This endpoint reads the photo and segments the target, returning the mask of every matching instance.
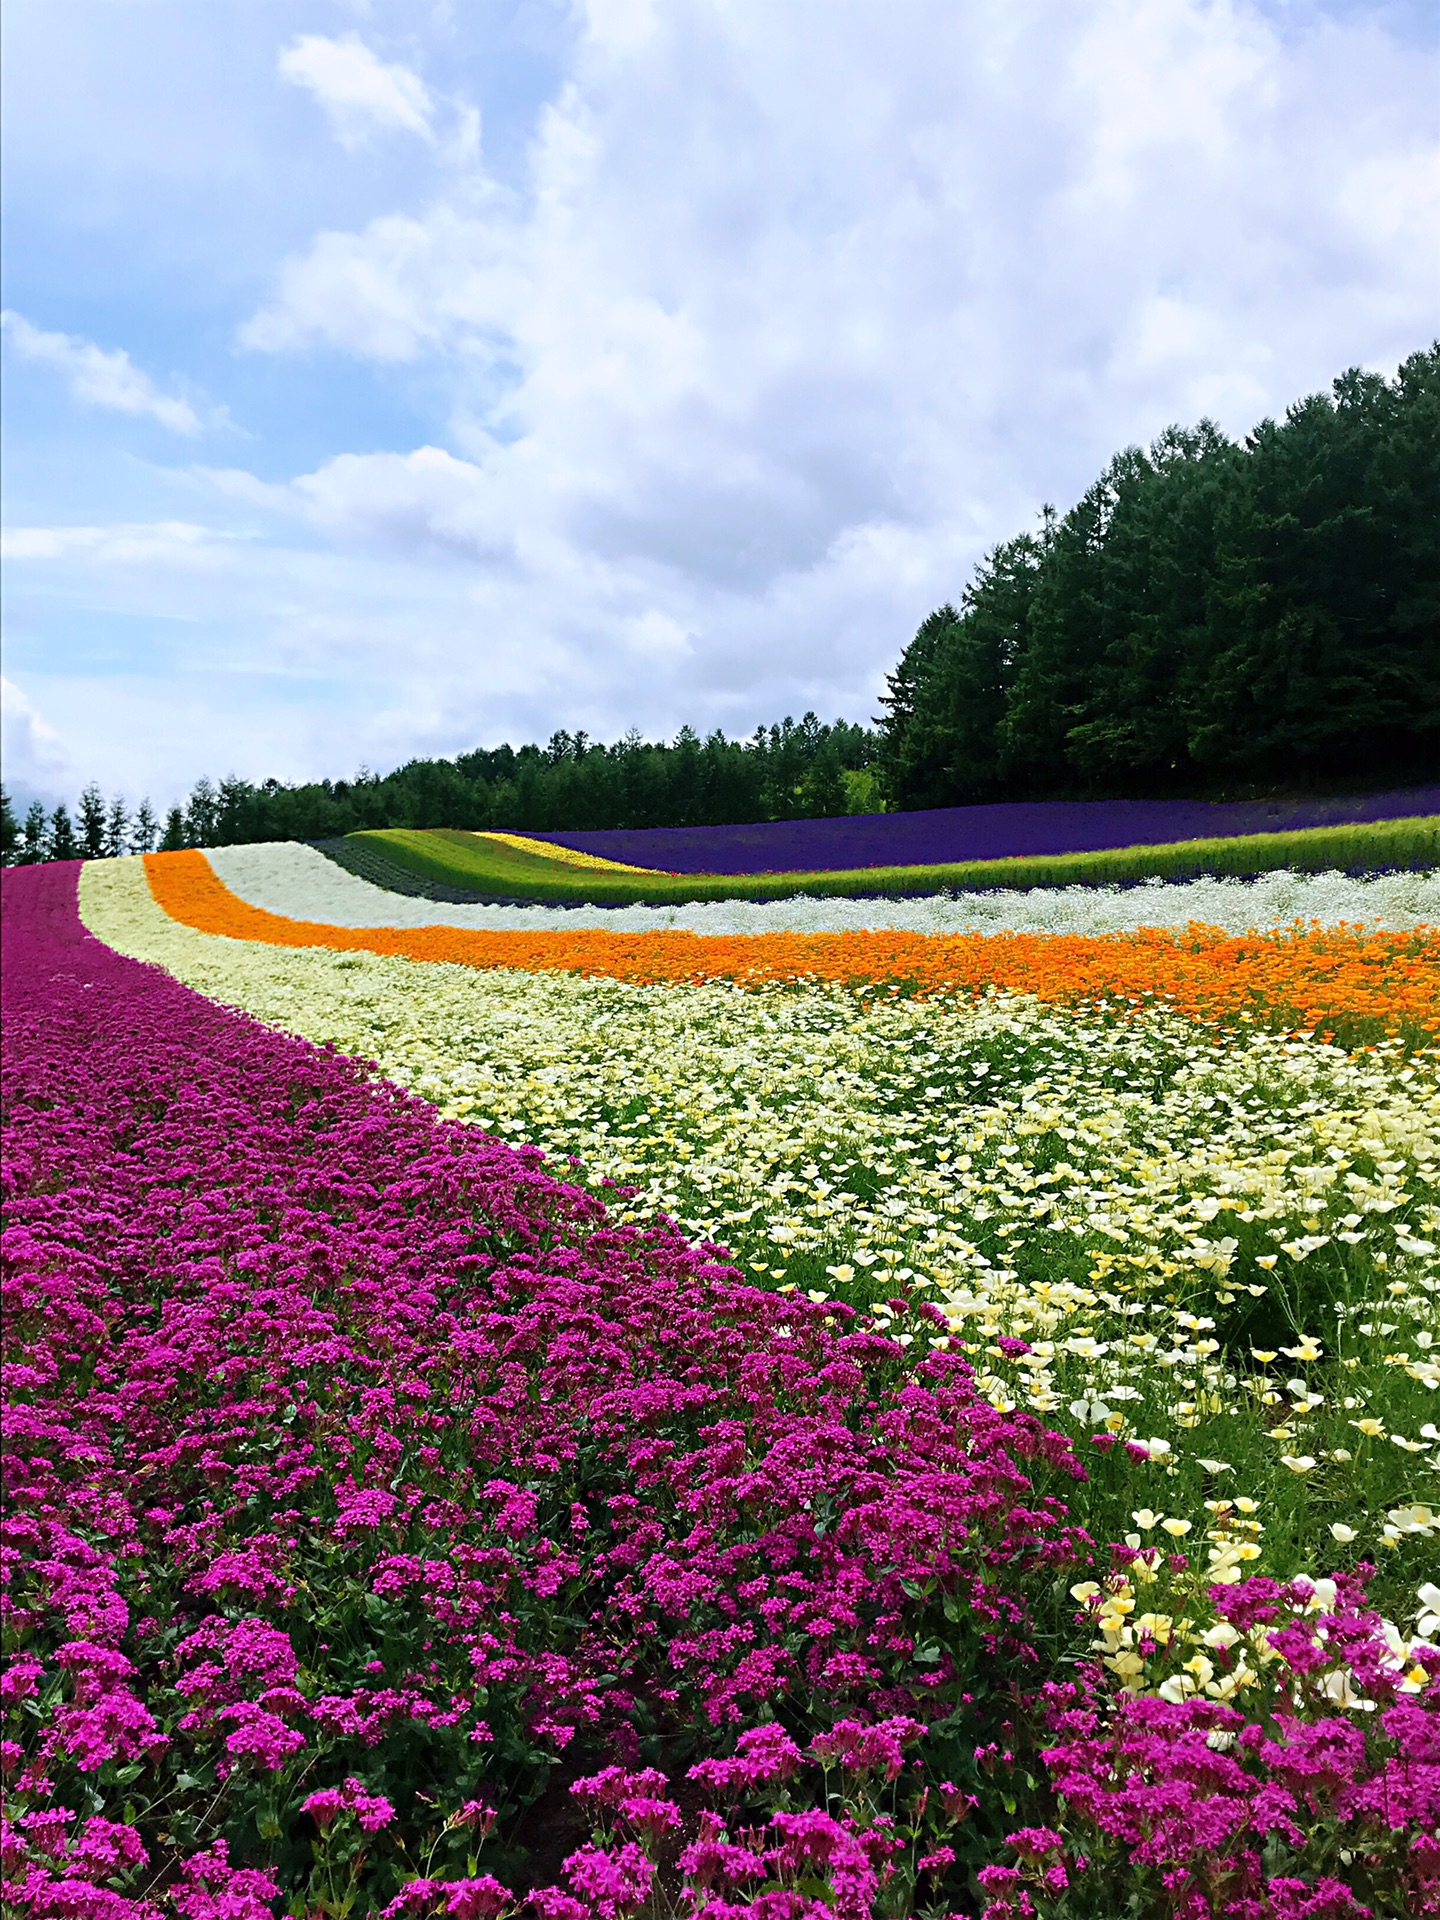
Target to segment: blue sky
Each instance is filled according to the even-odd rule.
[[[1078,493],[1115,448],[1206,412],[1235,434],[1357,362],[1389,372],[1439,326],[1440,76],[1429,8],[1162,0],[787,0],[409,0],[10,0],[4,12],[5,763],[12,791],[70,797],[85,778],[168,801],[202,772],[299,778],[581,726],[598,738],[693,724],[743,731],[790,710],[865,717],[902,644],[988,546]]]

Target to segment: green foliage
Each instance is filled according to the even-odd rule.
[[[7,866],[16,863],[21,847],[21,829],[8,792],[0,785],[0,864]]]
[[[117,794],[110,804],[106,819],[104,842],[104,855],[111,858],[120,857],[128,851],[127,839],[130,820],[128,809],[122,797]]]
[[[41,802],[34,800],[28,807],[23,828],[23,837],[18,857],[18,864],[36,864],[49,858],[49,830],[46,812]]]
[[[97,859],[105,856],[107,836],[107,814],[105,802],[99,786],[93,780],[85,788],[80,797],[78,812],[78,841],[81,854],[87,859]]]
[[[46,856],[49,860],[60,861],[73,860],[81,857],[81,850],[76,838],[73,825],[66,807],[61,803],[55,808],[50,820]]]
[[[148,797],[144,796],[141,800],[135,812],[130,828],[130,851],[137,854],[143,854],[153,850],[159,835],[159,825]]]
[[[830,896],[896,895],[1062,885],[1116,885],[1152,879],[1179,881],[1206,875],[1249,877],[1283,869],[1310,872],[1344,869],[1428,868],[1440,865],[1440,817],[1431,817],[1071,854],[937,865],[733,876],[633,874],[583,868],[467,832],[391,830],[361,833],[327,852],[377,884],[409,892],[404,876],[445,889],[468,889],[475,896],[498,900],[676,904],[704,900],[787,898],[799,893]],[[363,850],[362,860],[352,863],[343,849]]]
[[[320,840],[373,829],[547,830],[719,825],[883,810],[873,772],[879,736],[842,719],[828,725],[809,712],[798,723],[792,717],[740,741],[683,727],[672,743],[646,742],[635,732],[610,747],[559,730],[547,744],[477,750],[450,760],[415,760],[381,779],[363,767],[352,781],[319,781],[291,787],[269,778],[258,786],[237,777],[198,780],[185,805],[171,809],[159,844],[166,850],[294,839]],[[81,802],[81,833],[87,858],[123,852],[124,802],[116,797],[107,816],[100,790],[91,784]],[[135,815],[129,851],[150,852],[157,841],[156,819],[145,799]]]
[[[805,818],[833,817],[846,813],[848,797],[842,768],[836,754],[826,746],[813,760],[802,784],[801,797]]]
[[[946,604],[923,623],[888,684],[881,772],[890,805],[909,808],[1020,798],[1254,788],[1430,771],[1440,748],[1440,344],[1405,361],[1392,383],[1356,369],[1234,445],[1208,420],[1189,430],[1171,426],[1148,451],[1123,450],[1063,519],[1046,508],[1039,532],[1000,545],[981,566],[957,609]]]

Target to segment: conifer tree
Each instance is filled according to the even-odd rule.
[[[130,851],[135,854],[144,854],[154,850],[159,831],[159,826],[147,795],[143,796],[135,812],[131,826]]]
[[[50,818],[47,857],[51,861],[70,861],[80,857],[80,849],[68,811],[63,802],[56,806]]]
[[[78,825],[78,841],[81,854],[87,859],[98,859],[104,857],[106,850],[107,815],[103,796],[97,783],[92,781],[84,788],[79,802]]]
[[[1233,444],[1211,422],[1165,430],[1150,447],[1119,452],[1070,512],[995,550],[978,569],[957,610],[945,605],[923,623],[888,682],[880,764],[889,801],[904,808],[1045,797],[1137,794],[1434,777],[1440,746],[1440,343],[1404,361],[1393,380],[1355,369]]]
[[[189,844],[200,848],[216,844],[219,809],[219,797],[213,784],[208,777],[202,776],[196,783],[185,811],[185,827]]]
[[[127,829],[129,824],[129,815],[122,796],[117,795],[111,803],[106,824],[105,855],[112,858],[120,857],[126,850]]]
[[[8,866],[15,863],[19,855],[21,844],[21,829],[8,792],[0,784],[0,865]]]
[[[847,791],[842,768],[835,753],[828,747],[821,749],[812,762],[802,785],[801,796],[804,817],[816,818],[843,815],[847,810]]]
[[[39,800],[33,800],[28,807],[23,828],[23,834],[18,863],[25,865],[42,863],[49,858],[49,841],[48,822],[45,808]]]

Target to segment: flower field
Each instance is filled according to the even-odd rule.
[[[1211,803],[1181,800],[1142,801],[1016,802],[744,825],[538,832],[532,838],[605,858],[686,873],[762,873],[781,870],[923,865],[1067,854],[1210,838],[1288,832],[1436,814],[1440,809],[1440,786],[1431,785],[1334,801]]]
[[[1173,884],[1219,876],[1252,880],[1287,870],[1294,874],[1433,872],[1440,860],[1440,814],[1431,813],[1290,830],[1118,845],[1102,835],[1097,847],[1083,825],[1055,835],[1063,848],[1073,840],[1082,850],[983,859],[865,861],[886,842],[870,830],[905,826],[903,817],[782,823],[752,829],[656,830],[653,858],[666,858],[665,834],[681,834],[680,871],[634,866],[531,836],[456,830],[370,829],[316,844],[328,861],[394,892],[486,904],[682,905],[702,901],[791,901],[797,896],[868,901],[1023,889],[1133,886],[1152,879]],[[792,865],[753,870],[757,854],[744,852],[746,836],[796,832],[800,827],[824,830],[810,852],[812,863],[828,841],[844,864],[796,864],[806,851],[783,842],[775,850],[791,853]],[[705,847],[716,866],[733,859],[737,870],[691,872],[683,866]],[[1104,808],[1110,836],[1124,832]],[[1018,811],[1050,816],[1045,805]],[[840,837],[841,828],[855,835],[853,846]],[[960,843],[971,844],[972,824]]]
[[[247,904],[273,914],[355,928],[447,925],[478,930],[659,932],[671,929],[708,935],[776,932],[1053,933],[1105,935],[1164,925],[1182,931],[1193,923],[1232,934],[1302,923],[1334,928],[1355,923],[1377,931],[1403,932],[1440,923],[1440,872],[1398,872],[1358,878],[1337,872],[1315,874],[1278,871],[1252,881],[1210,878],[1172,885],[1154,881],[1130,888],[1080,887],[1001,889],[915,898],[794,896],[788,899],[712,901],[653,906],[458,903],[396,893],[338,865],[307,845],[283,842],[210,849],[204,858],[229,891]]]
[[[862,1920],[865,1915],[1269,1920],[1440,1913],[1440,1066],[1436,950],[1421,877],[1328,883],[1303,923],[1154,927],[1067,926],[1059,895],[1036,931],[841,925],[811,930],[442,922],[430,902],[379,925],[349,874],[306,894],[305,860],[243,860],[244,849],[6,874],[6,1903],[17,1912],[143,1920],[425,1914]]]
[[[1088,935],[930,936],[888,930],[705,936],[674,930],[640,935],[549,925],[542,931],[470,930],[435,923],[415,928],[353,928],[331,922],[303,921],[251,906],[226,886],[204,853],[190,852],[145,856],[149,888],[167,915],[198,931],[275,946],[375,952],[473,967],[585,973],[654,984],[728,978],[746,985],[841,984],[860,991],[962,994],[994,988],[1071,1004],[1104,997],[1171,1007],[1194,1017],[1255,1020],[1354,1038],[1430,1037],[1440,996],[1440,948],[1423,929],[1392,933],[1345,925],[1331,929],[1298,928],[1230,937],[1208,928],[1145,929],[1126,939]]]

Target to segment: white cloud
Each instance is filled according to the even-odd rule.
[[[166,521],[150,523],[89,525],[13,526],[0,535],[0,557],[11,562],[47,562],[82,559],[97,565],[206,564],[225,543],[225,537],[194,523]]]
[[[191,436],[200,431],[201,421],[188,402],[162,393],[122,349],[104,349],[94,343],[61,333],[41,330],[19,314],[6,309],[0,321],[15,353],[23,360],[53,368],[66,377],[72,396],[83,404],[126,413],[151,416],[170,430]]]
[[[384,63],[353,31],[337,38],[311,34],[298,36],[280,55],[277,69],[285,80],[309,90],[328,116],[337,138],[348,150],[361,146],[376,130],[408,132],[430,141],[434,105],[426,86],[415,72],[404,65]]]
[[[240,328],[241,345],[264,351],[283,351],[318,342],[375,362],[407,361],[463,341],[472,355],[483,350],[487,332],[498,339],[521,299],[515,232],[506,217],[507,197],[494,190],[469,194],[464,208],[441,204],[423,220],[397,214],[378,217],[360,233],[322,232],[305,255],[284,263],[277,299]],[[496,210],[489,222],[476,217],[472,203],[479,197]]]
[[[491,481],[480,466],[432,445],[409,453],[342,454],[288,483],[264,483],[242,469],[196,469],[196,477],[218,494],[305,523],[329,536],[339,547],[419,556],[442,555],[499,559],[508,548],[496,530],[508,517],[498,511]]]
[[[68,793],[74,770],[61,737],[34,706],[24,691],[10,679],[0,674],[0,733],[7,791],[23,800],[39,797],[52,803]]]
[[[590,0],[529,145],[499,184],[480,162],[478,138],[440,139],[464,113],[405,69],[358,48],[359,73],[408,74],[420,92],[329,94],[365,129],[433,135],[421,187],[391,166],[304,232],[241,334],[242,345],[360,363],[333,376],[288,465],[175,476],[206,536],[20,529],[68,567],[27,567],[73,627],[88,595],[130,622],[164,611],[181,666],[156,674],[150,697],[167,714],[186,672],[185,773],[240,763],[248,772],[335,772],[560,726],[670,731],[684,719],[746,730],[785,711],[869,714],[881,678],[916,625],[986,548],[1052,500],[1064,507],[1126,441],[1213,414],[1235,434],[1356,362],[1387,370],[1433,332],[1439,208],[1434,58],[1373,18],[1289,9],[1283,31],[1247,0]],[[34,683],[101,772],[112,731],[96,692]],[[257,690],[242,728],[227,690],[211,718],[194,687]],[[385,397],[351,426],[333,396]]]
[[[709,591],[765,596],[792,573],[818,575],[855,530],[889,523],[925,531],[936,577],[954,592],[966,557],[1049,497],[1075,492],[1114,446],[1210,408],[1235,432],[1357,359],[1385,361],[1423,342],[1436,276],[1421,234],[1436,219],[1434,116],[1423,66],[1364,23],[1282,40],[1255,10],[1194,0],[1112,0],[1060,12],[1038,0],[1001,8],[939,0],[901,14],[841,3],[818,38],[805,18],[756,0],[652,7],[594,0],[569,84],[541,119],[526,195],[504,195],[472,168],[425,211],[381,214],[354,233],[326,232],[283,267],[275,297],[245,328],[244,344],[274,351],[321,345],[367,360],[449,362],[458,444],[479,423],[504,511],[568,545],[577,568],[652,564]]]

